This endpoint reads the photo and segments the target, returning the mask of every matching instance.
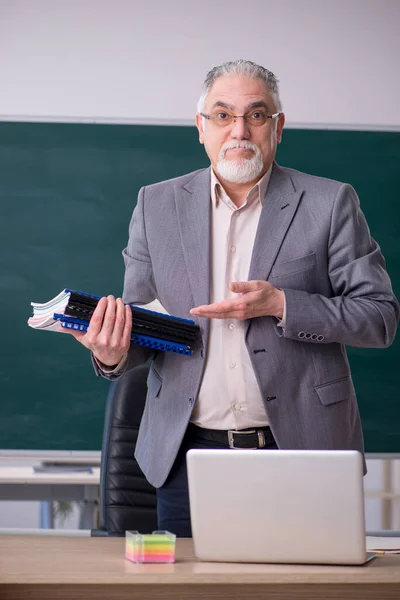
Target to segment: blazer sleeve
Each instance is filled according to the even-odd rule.
[[[356,193],[351,186],[344,184],[339,188],[332,209],[328,251],[328,274],[333,292],[332,297],[284,288],[287,310],[284,337],[310,343],[339,343],[360,347],[388,347],[394,339],[399,318],[399,304],[393,293],[389,277],[385,267],[385,261],[378,245],[371,236]]]
[[[143,364],[149,360],[153,359],[156,354],[155,351],[143,346],[132,344],[128,352],[127,360],[122,368],[113,372],[105,371],[98,364],[92,353],[91,354],[91,360],[96,375],[110,381],[115,381],[131,369]]]
[[[145,188],[143,187],[139,192],[137,203],[132,216],[129,228],[129,234],[128,245],[123,251],[123,255],[125,266],[124,288],[122,298],[125,303],[138,304],[147,304],[157,298],[157,292],[155,284],[151,257],[147,242],[145,218]]]

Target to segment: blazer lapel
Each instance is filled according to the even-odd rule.
[[[261,213],[254,243],[248,279],[253,280],[267,280],[287,231],[293,219],[303,192],[295,190],[291,179],[275,162]]]
[[[260,217],[253,248],[248,280],[268,280],[270,273],[288,229],[294,217],[303,192],[303,190],[295,191],[291,178],[275,162]],[[245,336],[247,336],[251,320],[248,320],[245,329]]]
[[[210,192],[210,167],[197,174],[185,187],[176,187],[175,198],[179,230],[189,282],[194,300],[195,306],[209,304],[210,292]]]

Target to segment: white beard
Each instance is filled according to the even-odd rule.
[[[229,182],[242,184],[250,182],[256,179],[261,173],[263,169],[263,159],[259,147],[245,140],[234,142],[227,142],[221,149],[217,165],[218,172],[222,178]],[[253,151],[254,155],[249,159],[242,158],[237,160],[227,160],[224,158],[227,150],[232,148],[247,148]]]

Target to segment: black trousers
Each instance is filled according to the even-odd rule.
[[[157,489],[157,502],[158,528],[161,530],[167,530],[175,534],[179,537],[192,537],[190,517],[187,470],[186,465],[186,453],[191,449],[229,449],[228,443],[222,443],[201,438],[201,431],[195,426],[189,425],[176,459],[172,469],[165,483],[161,487]],[[270,440],[268,444],[264,449],[277,449],[277,445],[274,441]]]

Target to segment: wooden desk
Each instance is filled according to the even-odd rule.
[[[5,600],[85,600],[89,599],[104,600],[155,600],[220,600],[224,598],[231,600],[313,600],[398,600],[400,596],[400,555],[379,556],[365,566],[355,567],[211,563],[199,562],[194,559],[192,540],[182,539],[177,540],[177,562],[173,564],[158,564],[136,565],[124,559],[124,538],[57,538],[5,537],[0,539],[0,599]]]

